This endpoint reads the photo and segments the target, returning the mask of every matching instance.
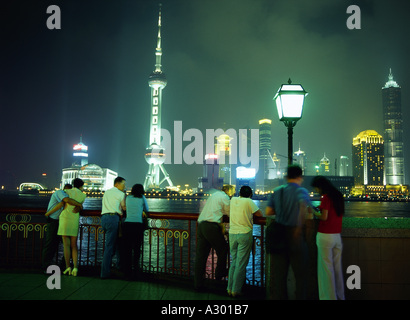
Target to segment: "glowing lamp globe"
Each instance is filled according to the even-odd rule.
[[[289,78],[288,84],[282,84],[273,99],[275,100],[279,118],[280,121],[291,122],[295,122],[302,118],[302,114],[305,96],[308,94],[300,84],[293,84]]]

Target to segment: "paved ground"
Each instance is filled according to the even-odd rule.
[[[47,286],[47,281],[51,275],[46,275],[36,271],[16,272],[8,270],[0,270],[0,299],[3,300],[235,300],[239,300],[230,297],[225,294],[224,285],[214,286],[203,292],[195,292],[192,285],[189,281],[165,280],[154,279],[139,281],[128,281],[121,279],[110,279],[102,280],[97,276],[61,276],[61,289],[49,289]],[[252,291],[240,299],[263,299],[263,297],[258,297]]]

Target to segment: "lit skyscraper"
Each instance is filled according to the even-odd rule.
[[[357,186],[371,185],[376,186],[382,186],[383,184],[384,150],[383,137],[374,130],[365,130],[353,139],[352,151],[353,157],[352,161],[353,167],[354,184]]]
[[[232,165],[230,161],[230,158],[232,150],[232,142],[233,138],[226,134],[222,134],[215,138],[215,153],[219,160],[219,177],[223,179],[223,184],[232,184]]]
[[[348,176],[349,160],[350,159],[346,156],[341,156],[340,159],[339,172],[339,176]]]
[[[271,131],[272,121],[269,119],[260,119],[259,122],[259,166],[258,171],[256,177],[256,188],[264,192],[265,186],[265,179],[269,179],[269,171],[273,169],[273,163],[271,153]]]
[[[151,89],[151,106],[150,125],[149,146],[145,155],[145,159],[149,165],[149,169],[144,182],[144,189],[159,188],[162,183],[166,180],[171,188],[173,184],[163,164],[165,160],[165,150],[163,146],[161,146],[161,120],[162,98],[162,91],[168,83],[164,73],[162,71],[161,59],[162,55],[161,40],[161,6],[160,4],[158,26],[158,34],[157,45],[155,53],[156,58],[155,71],[150,75],[148,83]],[[164,176],[165,177],[160,181],[160,175],[161,171]]]
[[[307,161],[306,153],[300,149],[300,145],[299,148],[299,150],[294,152],[295,163],[299,165],[302,169],[304,175],[306,175],[306,171]]]
[[[327,158],[325,154],[324,154],[323,158],[320,161],[319,167],[319,171],[321,175],[326,175],[326,176],[330,175],[330,160]]]
[[[403,123],[401,107],[401,88],[394,79],[390,68],[390,73],[388,77],[388,81],[382,89],[383,112],[384,126],[384,140],[385,144],[384,148],[385,162],[384,173],[385,171],[385,185],[401,185],[405,184],[404,173],[403,135]]]
[[[82,136],[80,136],[80,141],[79,143],[74,145],[73,148],[73,166],[78,166],[82,167],[88,164],[88,146],[85,145],[82,141]]]
[[[198,178],[198,189],[220,189],[223,184],[223,178],[219,178],[219,160],[217,154],[206,154],[205,157],[203,169],[203,176]]]

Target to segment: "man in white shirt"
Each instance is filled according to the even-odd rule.
[[[221,224],[223,220],[223,215],[229,215],[230,202],[230,198],[235,192],[235,187],[231,185],[224,185],[221,191],[217,191],[207,200],[203,209],[198,218],[197,238],[197,242],[195,262],[195,268],[194,283],[195,289],[199,290],[203,288],[204,274],[209,253],[212,247],[216,251],[217,257],[217,266],[215,272],[215,279],[220,280],[227,275],[226,261],[227,261],[228,246],[224,236]]]
[[[230,223],[229,236],[230,252],[232,259],[229,272],[228,286],[227,291],[229,295],[238,296],[242,294],[242,287],[245,282],[246,276],[246,268],[249,261],[250,254],[253,244],[253,220],[254,216],[262,216],[261,210],[257,206],[251,199],[253,194],[252,189],[248,186],[242,186],[239,193],[239,197],[234,197],[231,199],[230,212]]]
[[[102,202],[101,223],[103,229],[105,233],[105,246],[103,260],[101,267],[101,278],[104,279],[109,278],[111,274],[111,270],[112,258],[115,252],[117,241],[119,223],[124,211],[126,210],[125,201],[125,179],[121,177],[117,177],[114,181],[114,187],[107,190],[104,194]]]

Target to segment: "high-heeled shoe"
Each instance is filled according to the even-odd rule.
[[[68,275],[71,275],[72,273],[71,267],[68,267],[63,273],[64,275],[68,273]]]
[[[78,268],[73,268],[72,273],[70,273],[74,276],[77,276],[78,272]]]

